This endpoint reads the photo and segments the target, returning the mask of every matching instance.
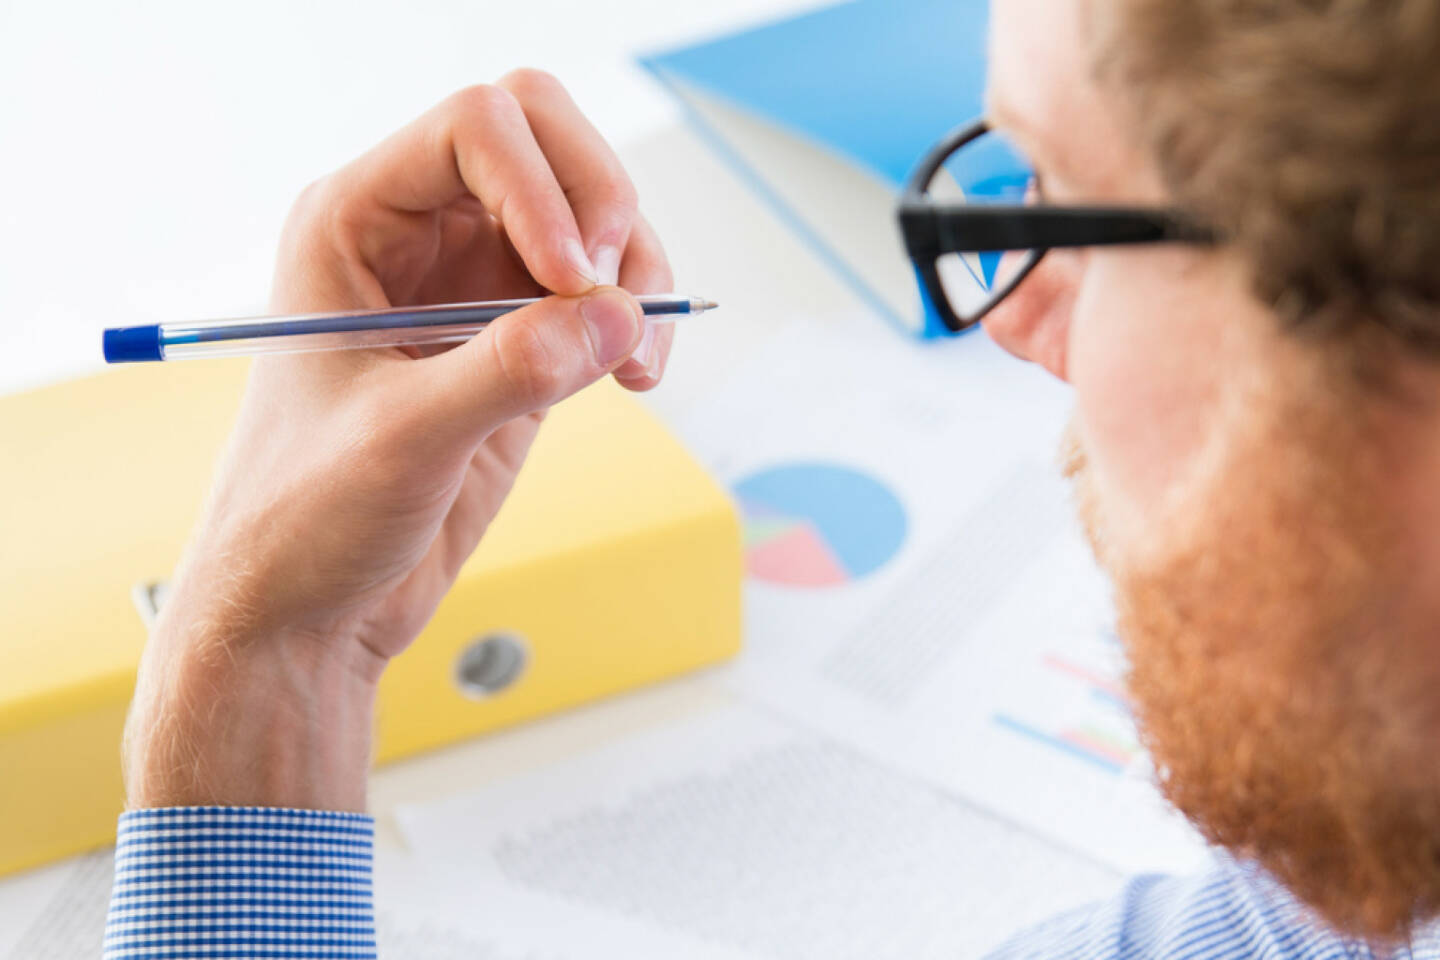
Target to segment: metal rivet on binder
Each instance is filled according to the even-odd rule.
[[[472,699],[484,699],[495,695],[512,685],[524,671],[528,661],[528,653],[522,637],[512,633],[495,633],[477,637],[461,653],[456,663],[455,680],[462,693]]]

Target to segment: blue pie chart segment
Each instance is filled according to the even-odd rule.
[[[895,556],[907,536],[907,517],[899,500],[882,482],[859,470],[831,463],[790,463],[755,473],[738,483],[734,490],[744,512],[747,564],[750,574],[758,579],[791,586],[829,586],[862,577],[881,568]]]

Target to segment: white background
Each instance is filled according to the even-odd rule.
[[[457,88],[492,81],[517,66],[538,66],[558,75],[599,128],[627,157],[640,156],[676,184],[694,183],[646,143],[678,128],[676,107],[635,63],[636,55],[822,5],[811,0],[726,0],[725,4],[661,0],[471,0],[419,0],[404,3],[285,0],[56,3],[0,0],[0,355],[0,391],[17,389],[99,367],[99,330],[106,326],[253,313],[265,303],[277,233],[290,204],[303,185],[344,163]],[[677,198],[636,175],[648,212]],[[672,229],[665,238],[678,250],[688,238]]]

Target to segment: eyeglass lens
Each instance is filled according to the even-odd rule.
[[[955,149],[938,168],[926,187],[926,197],[940,203],[975,205],[1014,205],[1036,201],[1034,180],[1029,163],[1001,133],[987,132]],[[965,323],[979,316],[1009,291],[1015,279],[1038,255],[1038,251],[990,251],[944,254],[935,262],[941,286],[953,312]]]

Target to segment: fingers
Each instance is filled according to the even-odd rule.
[[[657,234],[642,215],[637,214],[621,271],[620,282],[625,289],[637,294],[671,292],[674,286],[672,271]],[[628,389],[642,392],[651,389],[659,383],[664,371],[675,333],[675,323],[648,324],[632,357],[615,371],[616,380]]]
[[[421,445],[438,444],[448,450],[467,449],[516,417],[545,409],[603,377],[623,362],[637,346],[644,322],[639,305],[630,294],[613,287],[601,287],[580,298],[551,297],[501,318],[480,335],[444,354],[396,366],[397,374],[409,378],[409,395],[415,398],[405,429]]]
[[[569,202],[516,97],[499,86],[476,86],[456,93],[337,174],[339,195],[405,215],[439,209],[470,193],[501,223],[530,274],[546,289],[562,295],[578,295],[593,287],[597,279]],[[383,254],[388,237],[377,237],[378,254]]]
[[[636,191],[620,160],[556,78],[539,70],[524,69],[511,72],[497,84],[514,95],[528,120],[532,132],[570,204],[588,254],[595,265],[601,284],[617,285],[637,207]]]
[[[618,158],[557,80],[536,70],[514,71],[495,86],[474,86],[455,94],[336,175],[341,187],[336,193],[402,216],[441,209],[467,195],[474,195],[500,223],[531,276],[545,289],[563,295],[579,295],[598,283],[616,285],[636,208],[635,191]],[[356,238],[371,265],[389,251],[388,236]]]

